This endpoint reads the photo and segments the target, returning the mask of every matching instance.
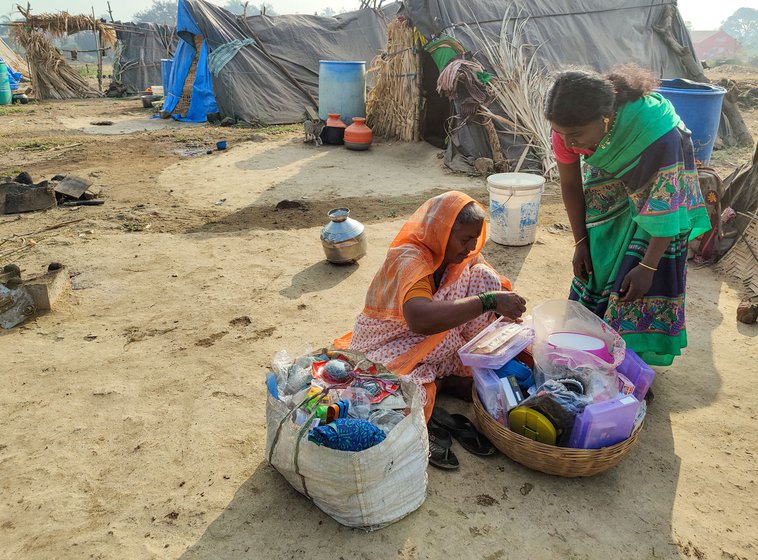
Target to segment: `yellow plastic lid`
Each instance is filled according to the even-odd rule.
[[[513,431],[530,439],[550,445],[555,445],[557,437],[556,429],[545,415],[533,409],[526,407],[515,407],[509,414],[509,428]]]

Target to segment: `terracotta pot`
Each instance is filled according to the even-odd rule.
[[[326,144],[340,145],[344,143],[344,134],[346,127],[345,123],[339,118],[340,114],[329,113],[326,123],[321,135],[322,141]]]
[[[340,118],[340,114],[336,113],[329,113],[326,123],[326,127],[340,128],[344,129],[348,127]]]
[[[365,118],[357,117],[352,118],[353,124],[346,128],[344,135],[345,146],[349,149],[354,150],[367,150],[371,145],[373,138],[373,134],[371,129],[365,125]]]

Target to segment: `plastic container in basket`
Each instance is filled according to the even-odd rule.
[[[501,380],[496,371],[492,369],[473,367],[472,372],[475,386],[480,401],[489,414],[503,425],[507,425],[506,408],[504,404],[505,397]],[[531,370],[534,368],[534,361],[532,355],[527,351],[523,351],[513,358],[518,360]]]
[[[530,327],[523,324],[507,322],[501,317],[495,321],[459,350],[459,355],[462,363],[467,366],[472,367],[491,369],[498,369],[514,358],[529,346],[534,339],[534,330]]]
[[[568,443],[569,447],[585,449],[596,449],[610,446],[625,440],[630,436],[633,429],[640,403],[633,395],[620,395],[608,401],[590,404],[576,418],[571,436]]]
[[[618,366],[617,371],[627,377],[635,387],[634,392],[634,396],[640,401],[644,399],[655,378],[655,372],[632,350],[627,347],[625,358],[622,363]]]
[[[476,423],[481,433],[487,437],[497,449],[514,461],[528,468],[552,475],[567,477],[583,477],[596,475],[610,469],[619,463],[636,443],[642,426],[633,432],[630,437],[617,444],[599,449],[578,449],[554,446],[534,441],[510,430],[495,420],[484,408],[474,387],[472,394]]]

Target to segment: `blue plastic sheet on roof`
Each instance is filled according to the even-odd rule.
[[[193,35],[201,35],[201,31],[187,9],[185,0],[180,0],[177,15],[177,32],[181,39],[174,56],[174,62],[171,70],[169,91],[163,93],[166,97],[163,107],[163,111],[172,112],[180,102],[185,82],[196,54]],[[208,115],[219,111],[215,98],[211,76],[208,64],[208,49],[207,42],[203,41],[197,64],[189,109],[184,117],[177,115],[172,116],[175,120],[183,122],[205,122]]]

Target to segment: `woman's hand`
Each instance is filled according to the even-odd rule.
[[[519,319],[526,310],[526,300],[519,296],[513,292],[500,291],[495,293],[497,304],[496,313],[510,320],[515,321]]]
[[[624,279],[620,291],[622,295],[620,301],[624,303],[632,302],[645,296],[650,290],[653,281],[654,271],[642,266],[638,265],[629,272]]]
[[[592,264],[588,240],[584,238],[575,248],[574,255],[572,261],[574,275],[581,280],[586,283],[589,281],[589,275],[592,274]]]

